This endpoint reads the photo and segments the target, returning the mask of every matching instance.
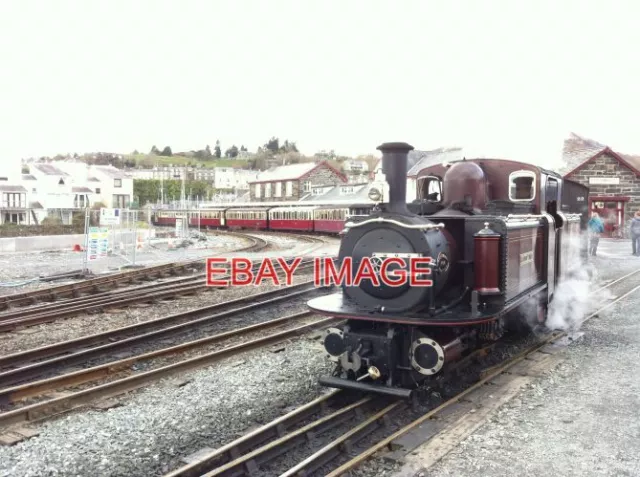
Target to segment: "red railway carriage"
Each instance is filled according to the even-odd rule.
[[[333,233],[338,234],[343,230],[346,219],[349,215],[350,210],[348,206],[342,207],[337,207],[322,207],[314,210],[314,226],[316,232],[327,233]]]
[[[308,206],[306,207],[277,207],[269,210],[269,230],[275,230],[300,231],[314,231],[314,214],[315,206]]]
[[[200,210],[196,217],[191,219],[194,222],[189,222],[193,225],[198,226],[198,219],[200,227],[205,228],[213,228],[224,227],[226,223],[225,218],[225,212],[226,208],[212,208],[208,209],[204,209]]]
[[[264,230],[268,229],[268,213],[269,207],[257,207],[255,208],[231,208],[226,210],[224,215],[225,215],[226,226],[230,229]]]
[[[154,214],[153,221],[154,225],[163,226],[174,226],[176,221],[176,211],[160,210]]]

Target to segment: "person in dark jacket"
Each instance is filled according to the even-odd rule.
[[[592,216],[588,223],[589,234],[590,242],[589,254],[596,257],[596,253],[599,242],[600,234],[604,232],[604,224],[602,220],[597,212],[593,212]]]
[[[630,234],[632,245],[632,254],[636,256],[640,256],[640,211],[637,211],[631,221],[630,228]]]

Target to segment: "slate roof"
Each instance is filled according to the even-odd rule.
[[[93,193],[93,190],[89,189],[91,188],[83,187],[72,187],[72,192],[75,193]]]
[[[332,201],[347,200],[357,202],[367,203],[372,202],[368,197],[369,190],[374,187],[374,183],[367,183],[349,184],[345,183],[332,186],[329,190],[322,194],[318,195],[314,195],[310,193],[301,198],[300,201],[308,202],[311,203],[315,201]],[[341,187],[353,187],[355,192],[349,193],[341,193]]]
[[[37,180],[36,177],[30,174],[22,174],[22,180]]]
[[[96,171],[97,170],[101,172],[111,178],[115,179],[119,178],[122,179],[130,177],[125,172],[119,169],[112,166],[94,166]]]
[[[43,209],[43,207],[40,202],[36,201],[30,203],[30,208],[35,209]]]
[[[562,175],[566,175],[586,162],[598,155],[606,153],[611,155],[626,166],[631,168],[636,174],[640,175],[640,156],[637,155],[623,154],[613,150],[608,146],[600,143],[594,140],[582,137],[572,132],[570,137],[564,141],[563,154],[562,160],[563,166],[558,170]]]
[[[564,141],[562,157],[563,164],[560,168],[560,172],[563,174],[572,170],[599,153],[605,150],[607,146],[596,141],[582,137],[574,133],[571,133],[569,138]]]
[[[463,157],[463,149],[459,147],[453,148],[440,148],[429,151],[421,151],[420,157],[408,171],[407,174],[408,177],[416,177],[422,169],[445,162],[461,160]]]
[[[259,174],[258,179],[254,181],[250,181],[249,183],[277,181],[296,180],[303,176],[319,165],[311,161],[305,163],[292,164],[281,166],[275,166]]]
[[[41,163],[36,163],[29,166],[35,168],[41,172],[48,175],[65,176],[70,176],[68,174],[57,167],[51,164]]]
[[[27,192],[27,189],[20,185],[0,185],[0,191],[5,192]]]

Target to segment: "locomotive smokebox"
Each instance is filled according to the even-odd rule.
[[[412,215],[407,208],[406,203],[406,187],[407,175],[408,153],[415,148],[407,143],[399,142],[384,143],[376,148],[382,152],[382,171],[385,175],[389,188],[389,193],[388,208],[389,212],[396,213],[402,215]]]

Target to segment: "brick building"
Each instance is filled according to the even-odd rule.
[[[249,182],[250,192],[250,201],[257,202],[297,201],[312,193],[312,185],[320,185],[346,183],[348,179],[344,174],[323,160],[322,162],[316,163],[312,162],[278,166],[263,172],[259,173],[257,180]]]
[[[620,153],[601,143],[572,134],[570,138],[565,140],[563,154],[564,167],[561,171],[564,177],[586,185],[590,188],[589,199],[589,212],[598,212],[605,222],[605,236],[612,237],[629,237],[629,223],[635,212],[640,209],[640,156],[629,155]]]

